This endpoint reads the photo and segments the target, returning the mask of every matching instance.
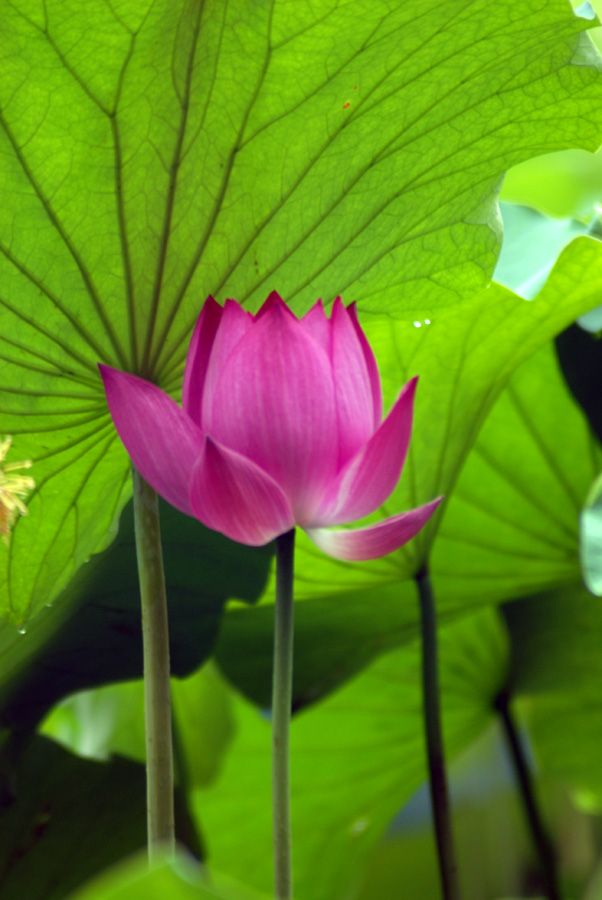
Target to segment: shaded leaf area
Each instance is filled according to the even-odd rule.
[[[248,900],[269,900],[267,895],[258,893],[244,886],[219,876],[213,878],[211,884],[204,878],[200,870],[192,864],[189,858],[179,856],[172,864],[166,863],[154,866],[150,871],[146,859],[138,858],[116,867],[72,896],[71,900],[167,900]]]
[[[350,895],[366,857],[397,812],[426,778],[420,679],[420,650],[417,640],[405,647],[383,655],[357,676],[319,704],[294,716],[291,736],[293,833],[295,837],[295,894],[308,900],[339,900]],[[208,790],[196,792],[195,808],[207,840],[208,863],[266,891],[271,884],[270,859],[271,834],[270,811],[270,724],[253,707],[233,694],[237,731],[220,778]],[[487,609],[440,630],[442,699],[447,753],[452,756],[470,743],[492,721],[492,701],[506,678],[506,634],[495,612]],[[304,660],[297,658],[297,669],[304,667]]]
[[[71,0],[14,0],[0,12],[0,151],[3,175],[3,203],[0,218],[0,414],[3,433],[15,434],[15,458],[32,458],[37,485],[28,522],[20,521],[0,570],[1,611],[19,623],[54,599],[86,558],[104,547],[129,492],[123,454],[107,418],[95,363],[103,361],[153,377],[170,390],[178,389],[186,342],[202,301],[209,292],[256,306],[274,286],[301,311],[321,295],[328,302],[340,292],[364,306],[402,315],[464,299],[490,276],[501,241],[494,196],[504,169],[532,155],[577,144],[595,149],[602,120],[602,86],[584,21],[572,15],[564,0],[467,3],[459,0],[339,4],[331,0],[292,2],[133,0],[84,6]]]
[[[598,439],[602,441],[602,403],[600,387],[602,383],[602,344],[599,337],[583,329],[577,325],[572,325],[556,338],[556,348],[559,361],[568,385],[574,397],[582,407]]]
[[[5,900],[59,900],[95,874],[146,845],[145,774],[143,765],[118,757],[103,763],[77,757],[43,737],[34,737],[13,760],[10,743],[4,745],[1,761],[2,805],[0,812],[0,890]],[[191,821],[178,793],[176,797],[176,826],[179,838],[196,852],[200,850]]]
[[[542,292],[529,302],[496,285],[463,306],[442,312],[421,328],[377,318],[366,326],[378,358],[389,404],[404,381],[419,371],[420,377],[410,453],[399,486],[374,520],[424,502],[442,493],[447,496],[442,520],[429,524],[412,543],[386,558],[363,564],[345,564],[324,556],[300,534],[296,559],[296,654],[308,662],[296,670],[295,696],[298,705],[309,702],[355,671],[383,649],[399,645],[416,632],[418,612],[412,576],[429,553],[440,617],[455,615],[471,606],[501,602],[579,579],[577,515],[602,458],[582,414],[569,395],[550,347],[532,361],[523,362],[577,315],[595,303],[602,284],[602,244],[584,237],[566,247]],[[268,705],[270,679],[273,587],[271,580],[260,604],[252,609],[230,608],[215,653],[224,673],[258,702]],[[591,263],[587,284],[580,278],[584,261]],[[562,422],[563,440],[558,441],[558,422]]]
[[[544,774],[553,775],[572,788],[586,809],[599,813],[602,808],[602,774],[600,768],[600,743],[602,739],[602,703],[600,697],[602,670],[600,647],[602,639],[602,600],[590,595],[584,588],[576,586],[572,589],[552,592],[511,604],[504,608],[504,615],[511,635],[512,681],[516,693],[529,699],[524,708],[538,764]]]
[[[144,683],[137,681],[108,685],[75,694],[54,707],[39,726],[39,732],[59,742],[77,754],[105,761],[115,753],[142,762],[146,759],[144,724]],[[210,784],[219,773],[223,759],[235,732],[235,723],[228,697],[229,687],[210,662],[188,677],[172,679],[171,690],[175,753],[175,772],[178,785],[186,791]]]
[[[139,591],[134,541],[132,504],[123,511],[118,540],[84,566],[57,600],[54,609],[42,612],[23,636],[7,621],[0,626],[0,723],[5,727],[32,728],[56,701],[67,694],[104,683],[142,678],[142,645]],[[212,652],[226,598],[234,596],[253,603],[263,591],[273,547],[251,548],[234,543],[160,501],[164,557],[169,606],[172,674],[183,678],[199,666]]]

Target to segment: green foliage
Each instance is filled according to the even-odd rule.
[[[425,778],[420,680],[420,648],[415,640],[408,646],[381,656],[360,675],[317,705],[294,716],[291,735],[293,824],[297,896],[324,900],[345,896],[356,879],[367,853],[381,836],[393,816]],[[195,808],[208,840],[208,852],[216,867],[264,890],[270,886],[270,811],[269,724],[248,702],[233,700],[238,732],[225,762],[221,778],[209,790],[195,793]],[[507,645],[505,632],[493,611],[485,611],[441,629],[441,677],[446,745],[451,755],[469,744],[492,720],[492,701],[506,679]]]
[[[72,900],[164,900],[168,898],[172,900],[268,900],[267,895],[261,895],[229,880],[220,879],[217,885],[204,879],[202,874],[187,858],[177,858],[174,863],[154,866],[150,871],[145,859],[134,860],[115,869],[103,877],[72,896]]]
[[[37,484],[28,519],[19,521],[0,573],[2,611],[19,624],[53,600],[90,555],[106,546],[129,491],[125,459],[107,416],[95,363],[103,361],[147,375],[177,393],[186,342],[201,303],[209,292],[256,305],[274,285],[302,311],[321,294],[329,302],[340,292],[363,307],[400,316],[437,309],[471,296],[491,276],[501,240],[494,198],[504,169],[536,153],[578,145],[594,150],[602,117],[602,90],[597,60],[584,31],[592,24],[573,16],[563,1],[466,4],[457,2],[278,3],[125,0],[116,4],[21,0],[3,6],[0,70],[0,146],[3,162],[3,204],[0,219],[0,358],[2,366],[2,430],[15,435],[15,458],[33,458]]]
[[[5,898],[96,900],[143,898],[261,900],[251,889],[217,879],[210,885],[182,862],[148,871],[138,860],[79,890],[82,882],[143,845],[144,831],[140,684],[114,685],[141,676],[140,629],[131,519],[128,460],[109,419],[96,364],[101,361],[148,377],[178,399],[187,342],[205,296],[235,297],[253,310],[275,288],[302,314],[317,298],[355,300],[379,361],[389,407],[404,381],[420,374],[414,434],[404,478],[376,519],[445,494],[441,510],[415,542],[384,560],[350,566],[325,557],[300,536],[297,553],[295,710],[293,745],[295,865],[301,900],[340,900],[351,895],[366,860],[398,810],[425,779],[414,573],[429,560],[442,624],[442,684],[447,753],[453,757],[489,725],[495,693],[508,684],[524,699],[541,768],[569,784],[594,810],[601,802],[598,603],[580,589],[578,516],[602,462],[596,344],[573,328],[557,341],[561,372],[550,341],[602,296],[602,245],[584,237],[565,248],[545,286],[530,303],[490,280],[502,242],[497,195],[505,169],[523,162],[505,181],[505,197],[588,221],[601,191],[598,148],[602,131],[602,67],[586,32],[597,24],[572,15],[566,0],[353,0],[231,0],[115,0],[85,4],[69,0],[13,0],[0,6],[0,435],[15,435],[9,461],[32,458],[36,487],[0,558],[0,723],[4,730],[0,777],[0,891]],[[162,513],[171,625],[180,838],[201,856],[201,833],[212,866],[270,893],[269,723],[255,708],[269,705],[273,602],[272,551],[238,547],[165,507]],[[563,242],[584,225],[544,223],[536,257],[505,271],[504,281],[516,287],[549,266]],[[584,546],[599,551],[591,526],[594,507],[584,516]],[[92,762],[31,732],[45,716],[44,730]],[[598,589],[599,574],[588,548],[584,556],[588,583]],[[509,636],[494,607],[506,602]],[[103,688],[55,706],[74,691]],[[573,155],[533,156],[572,147]],[[220,670],[203,664],[214,651]],[[549,172],[565,174],[551,186]]]

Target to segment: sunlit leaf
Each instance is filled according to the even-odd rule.
[[[55,597],[90,555],[105,546],[129,491],[125,458],[106,413],[95,363],[103,361],[153,377],[177,394],[187,339],[202,302],[209,292],[256,306],[274,286],[301,311],[321,295],[329,302],[339,293],[363,306],[402,315],[459,301],[487,282],[499,251],[500,231],[494,198],[504,169],[534,154],[576,145],[596,149],[602,122],[602,86],[596,57],[584,31],[592,24],[573,15],[564,1],[465,4],[462,0],[348,3],[278,0],[274,3],[171,0],[121,0],[117,3],[77,4],[74,0],[15,0],[0,9],[0,152],[3,176],[0,221],[0,360],[2,432],[14,435],[17,458],[33,458],[36,483],[28,518],[18,521],[0,573],[1,610],[19,624]]]

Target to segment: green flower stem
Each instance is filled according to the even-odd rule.
[[[495,700],[495,707],[500,716],[509,752],[521,795],[527,821],[539,863],[543,890],[548,900],[561,900],[561,893],[559,883],[555,850],[543,824],[538,807],[533,782],[522,744],[511,709],[511,699],[508,691],[502,691]]]
[[[292,694],[293,652],[293,581],[295,532],[293,528],[276,539],[276,591],[272,705],[272,776],[273,798],[274,875],[275,893],[277,900],[292,900],[292,888],[289,740]]]
[[[445,764],[439,690],[437,628],[435,602],[426,564],[415,577],[419,593],[421,620],[423,705],[430,791],[443,900],[460,900],[460,893],[451,819],[451,811]]]
[[[148,853],[150,862],[165,855],[172,856],[175,850],[173,764],[168,623],[166,596],[157,494],[133,466],[135,535],[142,611],[145,699]]]

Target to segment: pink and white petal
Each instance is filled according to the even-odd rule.
[[[411,540],[429,520],[443,498],[440,497],[430,503],[412,510],[392,517],[375,525],[353,530],[336,530],[304,528],[310,539],[324,552],[333,558],[350,561],[365,561],[380,558],[393,552]]]
[[[294,527],[294,517],[285,495],[273,479],[253,462],[207,438],[202,452],[195,466],[190,485],[190,501],[195,516],[208,527],[219,532],[240,543],[253,546],[263,545]]]
[[[339,439],[339,466],[343,467],[364,444],[368,441],[375,431],[375,415],[372,385],[364,351],[351,316],[338,296],[332,309],[332,364],[335,375],[335,382]]]
[[[227,299],[224,306],[219,328],[214,340],[206,376],[201,404],[200,417],[201,426],[206,430],[205,417],[207,409],[211,407],[216,383],[227,360],[234,349],[253,324],[253,316],[242,308],[237,301]]]
[[[203,434],[193,420],[174,401],[158,387],[136,376],[116,370],[104,365],[99,365],[104,384],[109,409],[116,429],[134,464],[144,478],[167,502],[188,515],[193,515],[189,500],[189,484],[193,469],[203,446]]]
[[[325,352],[330,360],[332,357],[332,325],[331,321],[326,315],[321,299],[316,302],[300,321],[302,326],[308,334],[316,340]]]
[[[182,407],[199,426],[201,418],[201,405],[206,375],[215,338],[222,317],[223,309],[210,294],[205,302],[194,329],[186,359],[182,392]]]
[[[411,435],[415,391],[418,378],[414,378],[405,385],[391,411],[372,437],[339,474],[310,524],[329,525],[343,524],[355,521],[368,515],[384,503],[398,483],[407,454]]]
[[[307,521],[312,516],[336,475],[338,455],[333,377],[330,362],[321,347],[281,305],[275,302],[258,318],[230,356],[216,385],[212,408],[203,419],[208,433],[222,444],[242,454],[271,475],[283,490],[291,505],[297,522]]]
[[[364,355],[369,377],[373,399],[374,419],[374,428],[376,429],[381,422],[383,411],[382,393],[380,376],[374,354],[370,345],[360,325],[357,313],[356,303],[354,301],[347,309],[353,324]]]

